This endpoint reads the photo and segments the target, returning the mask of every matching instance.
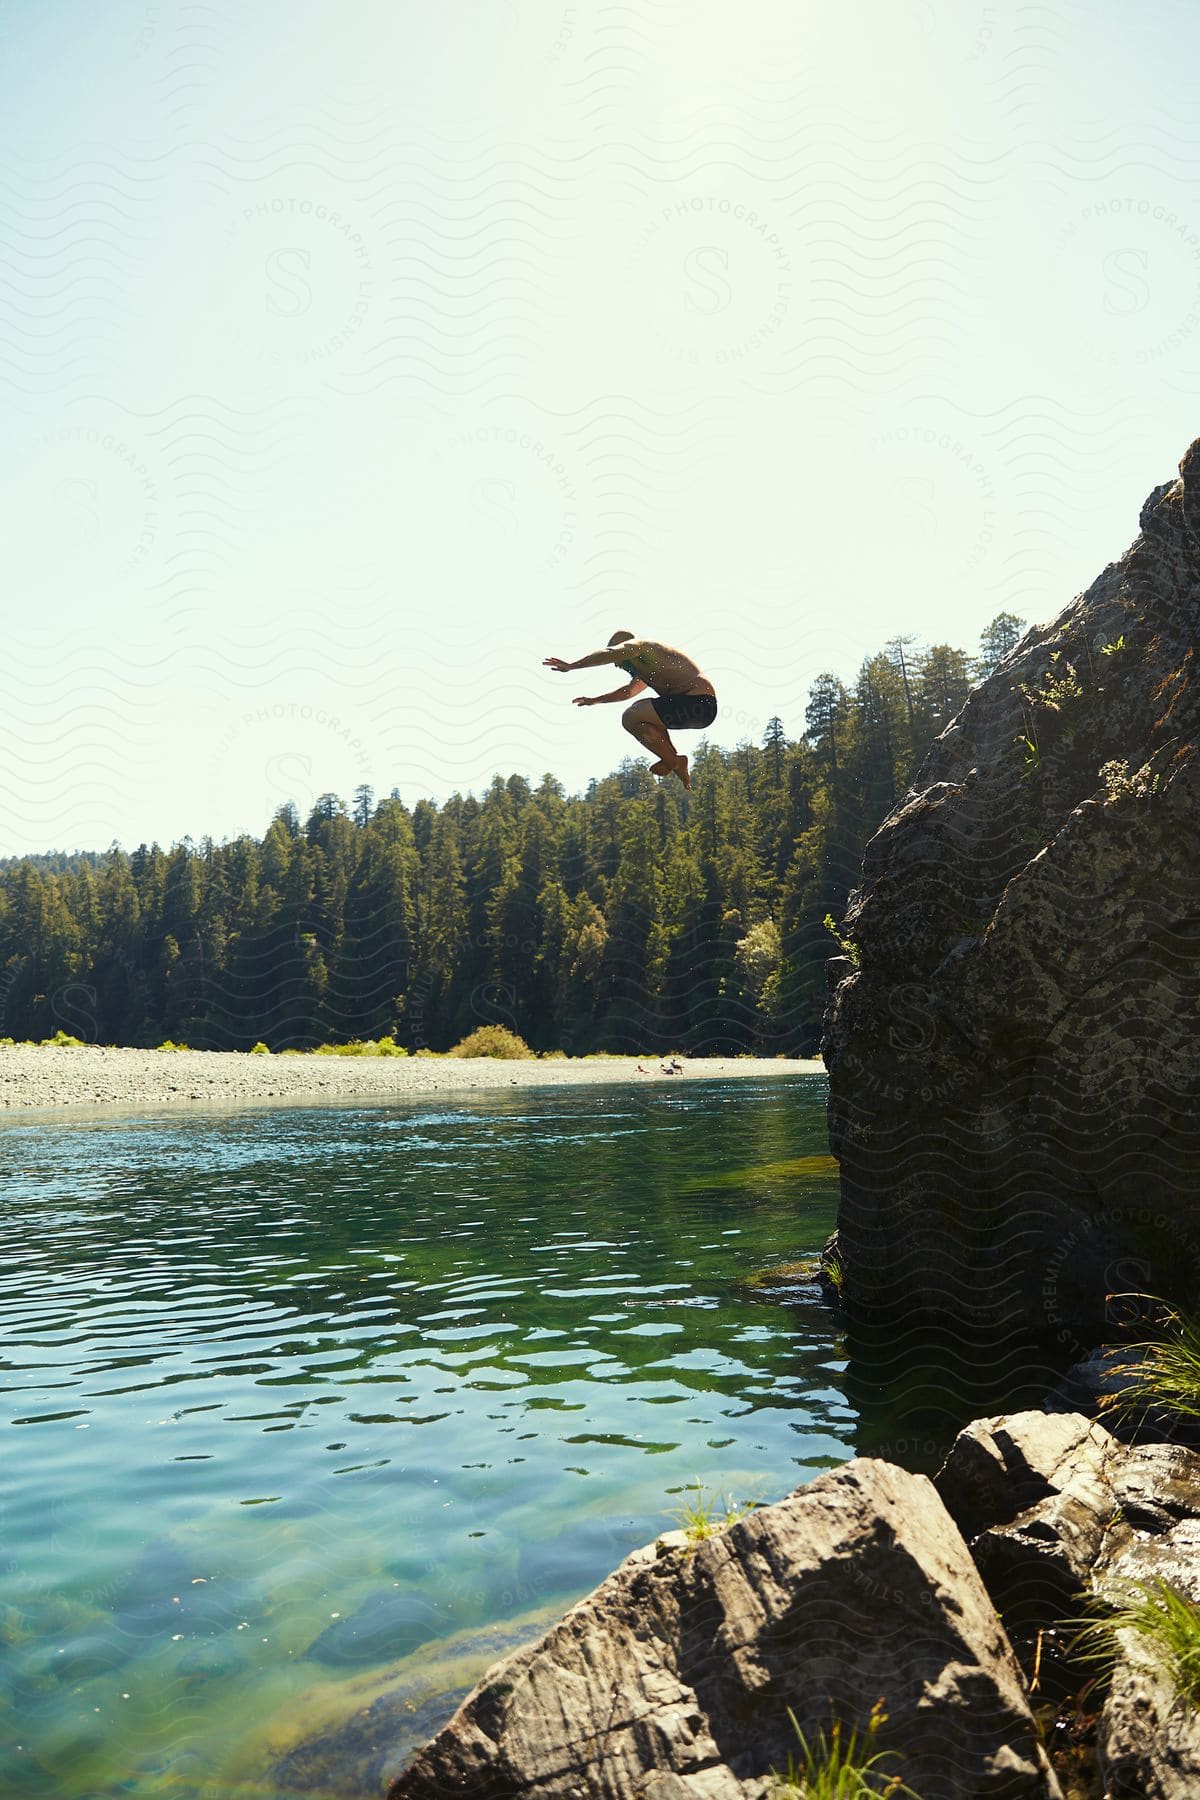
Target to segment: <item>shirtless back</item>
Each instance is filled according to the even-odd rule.
[[[634,639],[620,644],[617,649],[620,659],[618,666],[662,695],[715,695],[714,687],[695,662],[679,649],[651,640]]]

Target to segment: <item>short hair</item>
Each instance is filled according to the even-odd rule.
[[[608,647],[614,647],[622,642],[634,640],[635,633],[625,630],[620,630],[613,633],[608,642]]]

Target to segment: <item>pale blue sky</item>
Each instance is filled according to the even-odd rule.
[[[717,742],[758,735],[775,712],[798,734],[809,682],[826,666],[851,679],[861,658],[898,631],[969,646],[999,609],[1047,619],[1129,543],[1140,503],[1200,429],[1200,149],[1192,93],[1200,18],[1184,3],[991,6],[968,0],[873,0],[838,10],[812,0],[634,0],[633,5],[375,0],[15,5],[0,9],[0,381],[7,653],[0,667],[0,853],[262,830],[279,801],[370,785],[437,797],[515,770],[580,786],[631,750],[615,709],[572,710],[602,679],[551,676],[541,657],[582,654],[621,626],[693,649],[721,694]]]

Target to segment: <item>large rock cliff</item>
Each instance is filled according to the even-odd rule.
[[[1200,440],[1182,460],[1180,477],[1149,495],[1134,545],[1048,626],[1029,631],[932,748],[910,793],[872,841],[842,929],[850,951],[832,965],[826,1031],[832,1147],[842,1166],[839,1229],[842,1298],[853,1327],[890,1353],[931,1329],[957,1340],[970,1364],[982,1335],[994,1347],[1035,1337],[1070,1358],[1112,1331],[1113,1295],[1136,1289],[1194,1301],[1200,1277],[1200,691]]]

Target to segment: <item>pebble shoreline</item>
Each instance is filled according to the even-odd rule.
[[[217,1051],[171,1051],[103,1046],[72,1047],[17,1045],[0,1047],[0,1114],[64,1108],[194,1108],[297,1100],[312,1101],[366,1098],[399,1103],[429,1094],[532,1087],[564,1087],[593,1084],[643,1086],[679,1084],[693,1079],[735,1079],[825,1074],[819,1060],[768,1058],[704,1058],[684,1061],[683,1075],[663,1075],[659,1059],[642,1058],[647,1075],[636,1074],[637,1059],[622,1058],[504,1061],[493,1059],[269,1056]]]

